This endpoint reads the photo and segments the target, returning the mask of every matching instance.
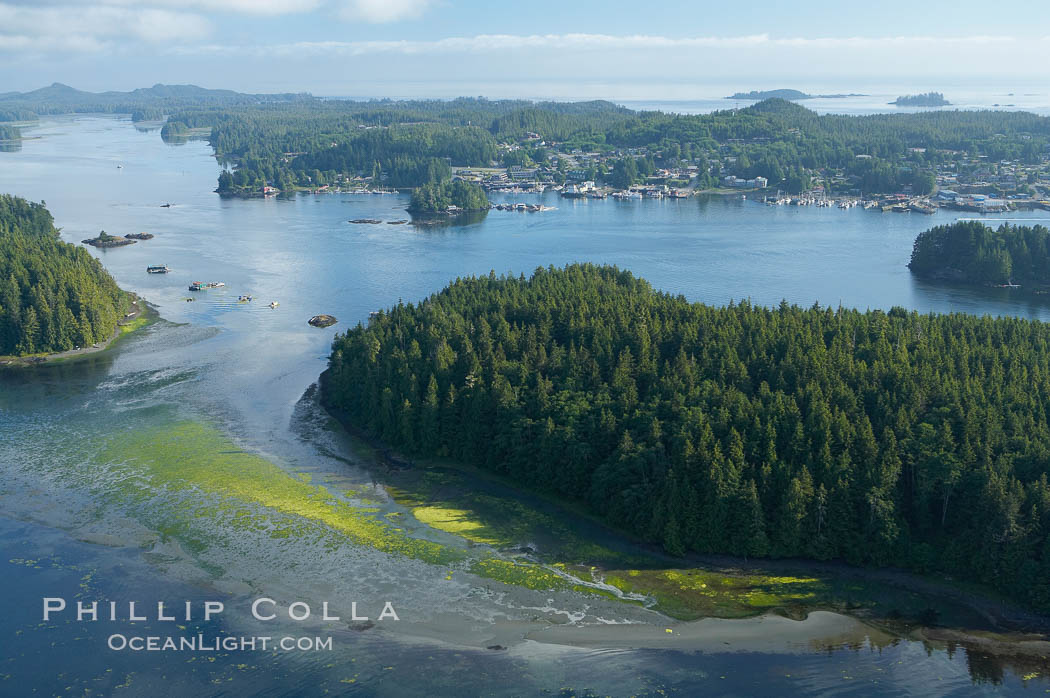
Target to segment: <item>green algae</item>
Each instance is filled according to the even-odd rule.
[[[390,523],[402,517],[402,512],[381,513],[379,507],[356,504],[303,473],[290,473],[260,455],[241,449],[214,427],[195,421],[181,421],[147,429],[127,432],[108,441],[101,449],[100,459],[123,471],[121,495],[143,506],[162,495],[165,500],[178,500],[177,511],[167,513],[154,527],[163,539],[176,539],[190,553],[201,553],[210,541],[196,527],[197,519],[220,520],[231,530],[261,532],[275,539],[312,537],[332,548],[347,540],[373,549],[469,573],[497,582],[538,590],[566,590],[590,591],[532,562],[504,560],[488,550],[473,557],[464,549],[410,536]],[[434,509],[432,522],[439,531],[444,527],[467,542],[472,540],[467,512],[455,512],[464,518],[454,525],[455,514]]]
[[[120,463],[136,472],[140,479],[128,486],[137,489],[137,496],[146,496],[159,490],[185,493],[202,492],[218,497],[219,504],[203,502],[193,506],[193,516],[212,517],[226,513],[237,527],[270,527],[270,534],[277,538],[303,534],[303,523],[322,524],[357,544],[443,566],[466,556],[452,547],[401,535],[376,518],[377,508],[356,506],[319,484],[314,484],[306,474],[291,474],[259,455],[239,449],[216,429],[198,422],[183,421],[130,433],[127,438],[110,442],[101,457],[110,463]],[[168,533],[186,541],[189,531],[177,526]],[[285,515],[285,520],[266,520],[267,512]]]
[[[430,527],[447,532],[476,543],[495,545],[499,543],[497,539],[486,536],[483,532],[486,528],[476,520],[471,518],[469,511],[435,506],[420,506],[412,508],[412,513],[417,520]]]
[[[573,529],[571,521],[487,491],[469,491],[469,483],[443,472],[412,473],[416,481],[386,488],[406,511],[389,511],[360,496],[361,487],[329,487],[304,473],[291,473],[260,455],[240,448],[216,428],[198,421],[184,420],[140,430],[126,430],[101,438],[100,460],[116,471],[108,481],[119,483],[115,496],[124,498],[145,515],[162,539],[172,539],[195,557],[215,542],[199,527],[199,519],[219,522],[227,531],[260,533],[273,539],[312,541],[331,551],[348,542],[442,567],[447,581],[459,572],[529,590],[577,592],[646,606],[683,621],[705,617],[738,618],[774,612],[798,618],[819,607],[835,610],[869,609],[887,601],[885,590],[874,593],[866,584],[805,576],[730,573],[701,569],[671,569],[648,556],[618,552]],[[557,543],[541,552],[522,546],[532,559],[509,559],[497,551],[538,539]],[[451,543],[418,538],[418,526],[451,536]],[[217,575],[222,571],[203,563],[204,569]],[[890,598],[888,603],[900,605],[900,598]]]
[[[801,577],[752,574],[729,575],[724,573],[699,569],[652,569],[648,570],[618,570],[607,573],[603,581],[627,593],[638,593],[652,596],[656,603],[655,608],[674,618],[688,620],[706,617],[743,618],[775,611],[791,616],[804,615],[804,610],[831,601],[833,589],[824,580],[813,577]]]

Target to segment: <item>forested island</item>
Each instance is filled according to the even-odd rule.
[[[791,101],[798,100],[805,100],[819,98],[826,99],[865,96],[861,94],[827,94],[813,95],[794,89],[774,89],[772,90],[753,90],[746,93],[742,92],[738,92],[726,98],[728,99],[747,100],[753,100],[758,101],[777,98]]]
[[[0,195],[0,355],[21,355],[63,351],[107,340],[113,335],[131,300],[116,284],[100,263],[85,250],[61,241],[50,214],[43,205],[8,195]]]
[[[533,276],[462,278],[417,305],[400,303],[336,339],[323,385],[323,401],[355,425],[410,455],[451,459],[488,469],[529,487],[577,502],[610,523],[678,555],[690,552],[845,560],[849,563],[948,572],[989,586],[1042,611],[1050,610],[1050,411],[1050,326],[1022,319],[852,310],[782,305],[772,310],[744,303],[714,308],[655,291],[648,283],[614,267],[576,265],[536,270]]]
[[[898,97],[892,104],[899,106],[936,107],[952,105],[940,92],[929,92],[924,94],[914,95],[907,95]]]
[[[161,129],[161,137],[166,140],[182,138],[186,138],[191,134],[191,130],[183,123],[179,121],[169,121],[166,122]]]
[[[978,221],[960,221],[949,225],[938,226],[919,234],[915,241],[909,267],[916,275],[935,279],[985,285],[999,285],[1008,284],[1046,286],[1050,284],[1050,230],[1041,225],[1030,226],[1012,226],[1004,223],[996,230]]]
[[[414,216],[425,216],[439,214],[484,211],[489,209],[490,205],[483,189],[477,184],[460,180],[424,184],[414,190],[407,210]]]

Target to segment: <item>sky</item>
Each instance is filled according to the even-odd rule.
[[[250,92],[310,92],[317,95],[363,97],[460,96],[556,98],[681,99],[753,89],[791,87],[813,92],[856,91],[886,84],[886,90],[972,84],[1050,87],[1050,2],[1033,0],[926,2],[887,0],[876,2],[744,0],[740,2],[613,0],[532,0],[520,3],[497,0],[0,0],[0,92],[31,90],[57,81],[90,91],[133,89],[158,83],[199,85]]]

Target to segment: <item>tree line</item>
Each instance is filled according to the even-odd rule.
[[[61,241],[51,215],[42,203],[34,203],[9,195],[0,195],[0,355],[17,355],[62,351],[110,339],[129,304],[128,296],[120,289],[98,261],[82,248]]]
[[[690,552],[844,560],[850,563],[949,572],[996,589],[1038,609],[1050,610],[1050,327],[1024,319],[855,310],[787,305],[769,309],[745,303],[713,308],[655,291],[648,283],[614,267],[575,265],[520,276],[461,278],[418,304],[401,303],[335,339],[322,397],[354,424],[409,454],[457,459],[580,503],[610,523],[678,555]]]

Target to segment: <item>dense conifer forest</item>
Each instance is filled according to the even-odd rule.
[[[82,248],[61,241],[50,214],[43,205],[8,195],[0,195],[0,355],[15,355],[62,351],[110,339],[129,302],[127,295],[120,289],[98,261]]]
[[[236,165],[232,173],[224,174],[218,190],[232,192],[256,189],[266,183],[284,189],[331,184],[346,176],[377,176],[390,186],[415,186],[449,178],[449,166],[552,165],[554,153],[646,150],[646,155],[630,156],[638,168],[673,167],[684,162],[700,163],[701,186],[709,186],[712,163],[729,164],[729,171],[743,178],[766,177],[771,185],[797,191],[808,187],[812,175],[830,167],[855,178],[867,193],[892,192],[909,185],[918,195],[930,192],[933,168],[963,152],[997,161],[1007,159],[1038,164],[1050,140],[1050,119],[1027,113],[994,111],[950,111],[862,116],[820,115],[792,102],[772,98],[744,109],[694,115],[633,111],[608,102],[534,103],[517,100],[460,99],[449,101],[310,101],[181,110],[169,117],[190,127],[211,127],[210,141],[222,163]],[[607,172],[599,170],[588,175],[606,180]]]
[[[909,268],[919,276],[978,284],[991,284],[1050,285],[1050,230],[1043,226],[1012,226],[1004,223],[996,230],[978,221],[961,221],[948,225],[938,226],[919,234],[915,241]]]
[[[1022,319],[855,310],[787,305],[768,310],[745,303],[713,308],[654,291],[648,283],[614,267],[577,265],[536,270],[533,276],[462,278],[418,304],[400,304],[335,339],[323,399],[359,427],[412,455],[455,458],[578,503],[609,522],[678,555],[691,552],[844,560],[851,563],[953,573],[964,581],[983,583],[1039,609],[1050,611],[1050,326]]]

